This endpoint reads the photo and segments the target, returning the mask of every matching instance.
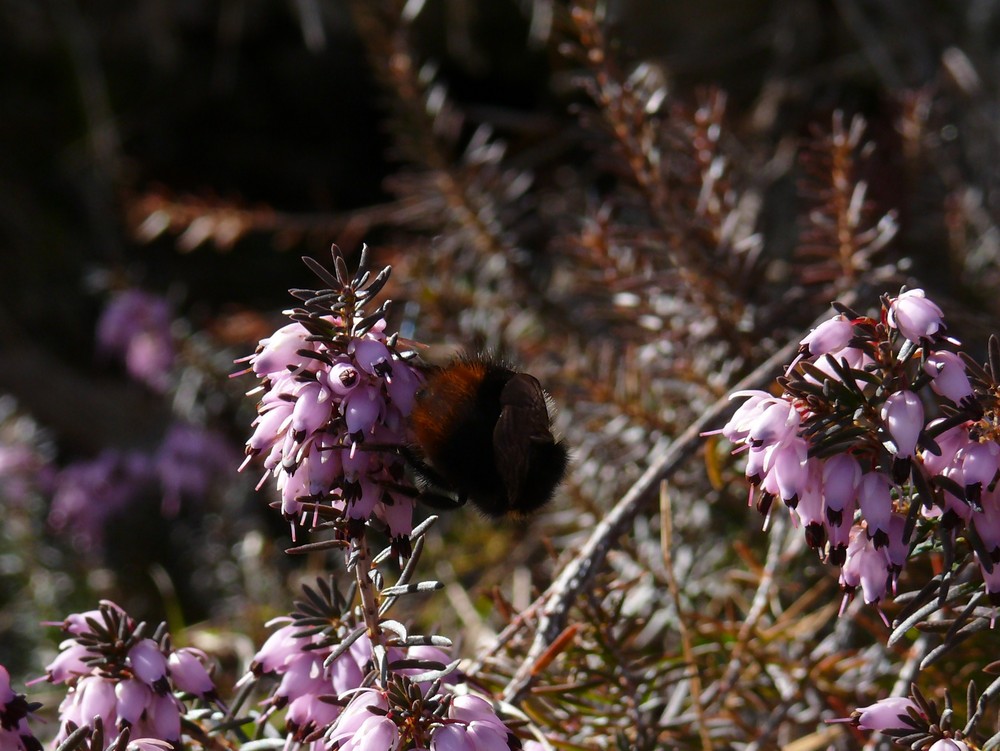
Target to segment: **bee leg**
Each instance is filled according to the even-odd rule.
[[[455,510],[465,505],[467,501],[466,495],[456,495],[429,483],[420,489],[411,485],[382,481],[379,485],[397,494],[411,498],[433,509],[440,510]]]
[[[465,505],[467,500],[464,496],[455,497],[453,496],[431,491],[426,489],[418,494],[417,500],[431,509],[446,511],[455,510]]]

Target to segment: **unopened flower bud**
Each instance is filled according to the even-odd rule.
[[[892,452],[895,456],[905,458],[913,456],[920,433],[924,426],[924,410],[919,398],[916,394],[908,390],[903,390],[891,394],[886,400],[881,409],[881,417],[892,439]]]
[[[938,306],[926,297],[923,289],[910,289],[891,300],[887,316],[887,323],[892,328],[897,329],[908,340],[918,345],[921,340],[934,336],[943,326],[943,312]]]

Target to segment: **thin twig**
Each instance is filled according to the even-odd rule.
[[[687,626],[680,590],[675,574],[672,552],[672,540],[673,536],[672,517],[673,512],[666,480],[660,483],[661,546],[662,556],[669,591],[674,604],[684,660],[686,664],[690,682],[690,692],[701,744],[704,751],[711,751],[713,746],[705,720],[704,708],[702,702],[702,692],[701,679],[695,659],[690,631]]]
[[[653,457],[651,464],[635,483],[601,521],[574,559],[569,562],[556,579],[539,599],[544,603],[535,637],[522,663],[504,690],[503,696],[506,701],[515,702],[530,686],[536,676],[532,674],[532,665],[565,627],[570,607],[578,594],[590,584],[611,548],[647,501],[652,498],[660,480],[669,478],[702,443],[702,434],[720,424],[736,407],[727,396],[719,399],[696,420],[658,456]],[[783,346],[734,387],[733,391],[762,387],[793,357],[799,345],[798,338]]]
[[[535,636],[521,664],[503,691],[503,699],[514,704],[528,689],[538,675],[532,667],[557,636],[564,630],[572,604],[580,592],[589,586],[610,550],[645,504],[653,497],[660,481],[668,479],[701,444],[703,432],[718,428],[737,406],[726,396],[716,401],[673,442],[658,455],[653,457],[648,468],[602,520],[574,558],[563,568],[560,574],[532,606],[531,610],[541,607]],[[762,388],[793,358],[806,331],[780,348],[732,388],[730,392]],[[843,295],[840,302],[849,307],[854,305],[858,296],[855,291]],[[810,331],[830,317],[825,312],[809,326]],[[877,274],[870,281],[877,282]]]

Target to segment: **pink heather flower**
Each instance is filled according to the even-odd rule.
[[[973,518],[974,508],[963,498],[959,498],[954,495],[946,488],[942,488],[942,496],[944,503],[944,508],[939,511],[950,516],[945,519],[952,522],[957,518],[967,523]],[[954,481],[960,486],[965,485],[961,468],[949,467],[943,471],[941,475]],[[926,515],[933,516],[933,512]]]
[[[29,728],[27,720],[33,710],[39,706],[27,703],[25,695],[16,693],[12,688],[9,673],[4,666],[0,664],[0,748],[4,751],[42,751],[42,747]]]
[[[191,648],[182,648],[174,651],[168,656],[168,668],[172,683],[180,690],[194,695],[202,699],[211,699],[215,697],[215,688],[209,673],[203,661],[208,659],[202,651]]]
[[[870,472],[863,475],[859,487],[858,501],[862,515],[867,523],[868,536],[872,538],[876,547],[880,548],[887,544],[889,524],[892,511],[892,504],[889,479],[882,472]]]
[[[311,527],[332,517],[383,521],[396,542],[406,536],[412,528],[413,497],[391,493],[389,487],[398,486],[405,474],[405,460],[395,448],[410,443],[407,420],[423,376],[394,348],[394,340],[386,335],[384,319],[361,325],[363,311],[358,307],[347,309],[344,299],[368,299],[357,281],[341,281],[343,290],[317,292],[310,298],[300,294],[305,306],[288,312],[297,319],[261,341],[256,353],[247,359],[252,372],[262,378],[262,396],[246,448],[245,468],[252,456],[263,455],[265,471],[274,477],[283,515],[294,525]]]
[[[919,398],[913,391],[903,390],[889,394],[881,410],[881,417],[892,439],[892,446],[890,450],[895,456],[903,458],[912,457],[915,452],[917,442],[924,425],[924,410]]]
[[[936,436],[934,440],[941,451],[941,455],[936,455],[928,451],[922,451],[922,457],[924,467],[931,476],[944,473],[945,469],[954,464],[956,456],[961,449],[971,443],[968,430],[968,424],[952,426],[942,433]],[[941,422],[943,417],[929,422],[927,428],[931,429]]]
[[[980,557],[978,553],[975,553],[975,558],[980,568],[980,570],[990,602],[994,606],[1000,605],[1000,563],[993,563],[991,560],[992,570],[989,570],[984,562]]]
[[[430,751],[509,751],[508,737],[510,733],[506,726],[496,714],[491,704],[483,698],[469,694],[454,697],[449,709],[448,718],[453,721],[443,725],[435,730],[431,738]]]
[[[842,568],[840,581],[849,595],[861,586],[864,598],[866,604],[876,604],[884,598],[889,580],[889,561],[885,548],[877,548],[866,534],[856,534],[848,546],[846,559]]]
[[[909,710],[920,711],[918,706],[910,697],[891,697],[878,701],[874,704],[856,709],[854,716],[858,727],[863,730],[885,731],[912,727],[905,721],[909,716]]]
[[[331,663],[326,663],[337,643],[326,639],[322,633],[299,635],[303,627],[289,618],[272,621],[285,623],[272,634],[251,662],[251,670],[254,675],[274,674],[281,679],[267,703],[276,710],[288,706],[285,719],[291,738],[298,742],[307,742],[325,733],[341,713],[341,705],[324,701],[324,697],[341,697],[357,689],[363,683],[371,657],[371,643],[364,634],[355,641]]]
[[[822,462],[822,471],[823,493],[825,500],[827,520],[830,525],[838,527],[844,524],[849,528],[852,524],[862,472],[859,463],[848,454],[836,454]]]
[[[941,738],[932,744],[928,749],[928,751],[968,751],[969,747],[965,742],[947,738]]]
[[[825,512],[825,503],[822,491],[822,471],[820,460],[813,458],[807,460],[806,467],[807,479],[799,494],[798,502],[794,508],[794,514],[805,530],[807,542],[811,548],[821,548],[825,543],[827,538]]]
[[[887,555],[894,573],[901,571],[908,557],[909,551],[908,541],[904,540],[904,535],[907,517],[903,514],[895,513],[891,516],[889,525]]]
[[[118,716],[120,720],[126,722],[130,725],[134,725],[140,721],[144,713],[150,705],[154,696],[153,692],[150,687],[141,681],[130,679],[119,681],[115,686],[116,706]]]
[[[115,450],[106,450],[93,460],[76,462],[63,469],[56,478],[48,523],[57,534],[66,535],[80,550],[89,551],[99,549],[103,545],[106,525],[113,519],[126,511],[143,497],[155,483],[154,471],[150,457],[135,451],[126,453]]]
[[[853,335],[853,325],[842,315],[837,315],[819,325],[800,341],[800,350],[806,357],[815,358],[828,354],[835,354],[847,346]]]
[[[138,290],[127,290],[112,296],[98,323],[97,334],[98,349],[101,353],[123,359],[129,374],[155,391],[164,392],[169,384],[169,373],[172,367],[175,355],[171,332],[172,312],[169,303],[163,298]]]
[[[994,560],[1000,559],[1000,491],[995,490],[982,496],[980,500],[982,512],[972,511],[971,516],[971,521],[985,548]]]
[[[728,399],[746,398],[726,424],[720,431],[732,444],[742,443],[747,437],[751,426],[755,420],[775,397],[763,391],[748,390],[731,393]]]
[[[389,710],[388,700],[382,691],[372,688],[358,690],[334,723],[329,728],[325,737],[329,747],[338,742],[346,742],[358,735],[365,722],[370,718],[377,716],[369,708],[377,709],[383,716]]]
[[[128,651],[127,660],[135,676],[159,693],[164,693],[167,689],[167,659],[156,642],[149,638],[140,640]]]
[[[362,723],[356,733],[345,739],[339,747],[339,751],[396,751],[399,747],[400,738],[399,730],[394,722],[386,716],[370,715]]]
[[[978,501],[981,495],[994,481],[1000,468],[1000,445],[991,440],[984,442],[971,442],[962,448],[956,455],[956,462],[960,463],[966,496],[973,502]]]
[[[889,326],[896,329],[908,340],[916,344],[935,335],[943,326],[943,312],[938,306],[926,297],[923,289],[910,289],[891,299],[886,321]]]
[[[156,741],[179,742],[181,733],[181,716],[187,709],[174,695],[173,691],[187,691],[203,697],[214,696],[214,690],[202,666],[200,674],[191,664],[191,660],[201,665],[191,649],[174,651],[151,638],[138,638],[141,627],[116,605],[105,601],[99,610],[70,616],[64,622],[64,631],[74,637],[62,642],[60,655],[47,668],[48,681],[65,683],[69,689],[59,708],[60,727],[57,744],[66,739],[73,726],[93,726],[94,718],[100,718],[106,733],[120,732],[128,726],[136,743],[144,742],[147,748],[158,748]]]
[[[791,508],[795,507],[808,479],[807,451],[808,447],[804,439],[795,437],[784,442],[772,445],[767,463],[767,471],[763,485],[768,492],[773,492]]]
[[[233,446],[220,434],[202,427],[176,422],[170,428],[153,458],[154,468],[163,493],[162,510],[165,516],[174,516],[179,511],[182,499],[201,500],[209,491],[214,481],[230,472],[238,456]]]
[[[749,427],[747,439],[751,446],[762,447],[781,444],[795,436],[800,423],[800,418],[792,403],[786,400],[778,399],[773,399],[753,421]]]
[[[957,354],[944,350],[933,352],[927,359],[923,367],[924,371],[932,377],[931,387],[934,392],[950,400],[955,404],[959,404],[974,392],[969,381],[963,361]]]

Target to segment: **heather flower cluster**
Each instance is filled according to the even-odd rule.
[[[378,656],[363,624],[358,623],[351,596],[342,596],[332,579],[304,589],[306,595],[291,616],[274,620],[271,625],[279,625],[255,655],[250,672],[240,683],[270,679],[275,683],[258,721],[263,724],[283,709],[287,745],[307,746],[315,751],[354,749],[364,750],[421,749],[477,751],[509,751],[522,746],[485,699],[471,694],[457,694],[455,688],[460,677],[445,651],[429,644],[397,639]]]
[[[150,453],[138,450],[107,449],[93,459],[77,461],[61,469],[52,482],[52,501],[48,523],[54,531],[70,537],[79,550],[92,551],[103,548],[105,531],[109,522],[135,510],[136,506],[151,499],[159,499],[161,513],[167,517],[176,516],[184,501],[201,502],[219,477],[230,471],[238,453],[219,433],[187,423],[174,423],[168,430],[160,446]]]
[[[860,587],[866,603],[877,605],[895,585],[915,542],[914,529],[935,529],[955,539],[967,539],[978,562],[986,588],[995,605],[1000,599],[1000,508],[997,478],[1000,471],[1000,389],[1000,345],[991,340],[990,361],[984,369],[958,350],[959,342],[944,335],[943,311],[917,288],[883,299],[879,316],[873,319],[836,304],[838,313],[802,339],[797,359],[779,381],[780,394],[749,390],[731,395],[744,400],[721,432],[745,454],[751,501],[767,516],[775,499],[781,500],[804,530],[808,543],[840,569],[840,582],[848,596]]]
[[[133,739],[151,739],[174,745],[180,744],[182,719],[192,701],[217,702],[216,690],[205,664],[206,658],[200,651],[190,648],[173,649],[163,626],[151,632],[145,623],[136,622],[114,603],[103,601],[97,610],[71,615],[60,625],[68,638],[60,646],[60,653],[45,670],[48,682],[67,685],[68,691],[59,708],[60,729],[56,739],[57,745],[85,729],[101,729],[106,736],[128,730]]]
[[[98,350],[103,355],[121,360],[130,376],[156,392],[165,392],[169,386],[169,376],[175,357],[175,349],[171,329],[173,313],[169,303],[163,298],[141,290],[129,289],[115,294],[109,301],[98,322],[97,333]]]
[[[396,336],[385,334],[387,303],[368,315],[365,309],[388,279],[388,267],[370,282],[367,272],[349,278],[343,258],[335,251],[336,277],[307,259],[313,269],[331,289],[291,291],[304,305],[287,312],[292,321],[261,342],[255,354],[245,360],[262,384],[249,394],[261,394],[253,433],[247,443],[245,467],[254,456],[262,455],[266,474],[273,476],[281,498],[281,513],[294,525],[311,527],[327,519],[381,522],[394,539],[401,540],[412,530],[413,499],[404,484],[405,462],[396,449],[407,442],[407,421],[422,376],[396,348]]]
[[[402,751],[406,749],[438,751],[514,751],[525,747],[496,714],[491,704],[483,698],[470,694],[438,693],[434,684],[425,689],[404,677],[397,677],[386,690],[371,688],[358,691],[327,733],[328,748],[340,751]]]
[[[897,745],[934,751],[968,751],[979,747],[966,742],[966,731],[952,728],[954,716],[948,697],[943,711],[926,699],[914,685],[911,696],[885,698],[870,705],[857,708],[849,717],[828,721],[832,723],[846,723],[864,731],[876,731],[894,739]]]

